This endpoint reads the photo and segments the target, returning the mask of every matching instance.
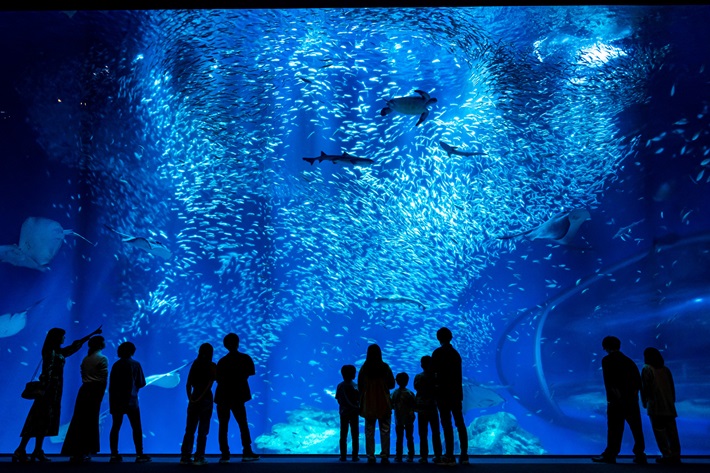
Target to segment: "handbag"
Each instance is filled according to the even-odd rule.
[[[42,362],[41,359],[32,377],[32,380],[26,383],[26,385],[21,395],[22,399],[34,400],[39,398],[43,396],[45,392],[44,387],[42,382],[34,379],[41,366]]]

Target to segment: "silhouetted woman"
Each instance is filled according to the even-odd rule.
[[[108,358],[101,353],[105,346],[104,336],[95,336],[88,340],[88,354],[83,360],[81,366],[82,385],[79,390],[76,400],[73,415],[60,454],[70,456],[70,461],[77,463],[90,460],[90,455],[100,452],[100,438],[99,421],[101,404],[107,387],[108,371]]]
[[[677,414],[675,406],[675,390],[673,378],[670,369],[665,366],[663,357],[657,348],[649,347],[644,350],[644,364],[641,374],[642,385],[641,392],[642,404],[647,410],[652,426],[655,438],[662,456],[656,459],[657,463],[668,464],[677,464],[681,462],[680,455],[681,449],[676,421]]]
[[[360,370],[357,383],[360,391],[360,399],[361,415],[365,420],[365,430],[366,452],[368,459],[368,463],[376,463],[375,452],[375,425],[379,423],[382,463],[389,463],[390,446],[391,408],[390,390],[395,387],[395,380],[390,366],[382,360],[382,353],[379,345],[373,344],[368,347],[366,359]]]
[[[12,462],[24,462],[36,460],[43,462],[51,461],[43,452],[43,441],[46,436],[56,436],[59,432],[60,413],[63,384],[63,374],[65,358],[77,352],[90,337],[102,333],[101,326],[95,331],[65,347],[60,346],[65,342],[65,330],[60,328],[51,328],[47,334],[42,349],[42,370],[39,378],[45,393],[34,401],[20,435],[22,439],[19,446],[12,455]],[[26,453],[26,447],[33,436],[35,440],[35,448],[29,459]]]
[[[188,400],[186,428],[181,449],[181,464],[205,465],[207,462],[205,458],[205,450],[213,409],[213,398],[212,387],[216,378],[216,365],[213,361],[213,346],[207,342],[200,346],[197,357],[192,364],[187,378],[186,389]],[[192,450],[197,430],[197,443],[194,457],[192,461]]]

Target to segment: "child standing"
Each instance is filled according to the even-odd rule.
[[[413,429],[415,417],[416,402],[416,398],[413,392],[406,387],[409,380],[407,373],[401,372],[396,375],[395,380],[399,387],[392,392],[392,404],[395,416],[396,446],[396,451],[395,462],[403,462],[403,438],[406,433],[408,454],[407,457],[407,462],[412,462],[414,457],[414,448]]]
[[[348,430],[350,430],[352,441],[352,461],[355,462],[359,461],[359,396],[360,396],[357,385],[354,380],[356,376],[356,369],[354,365],[344,365],[341,369],[341,373],[343,381],[337,385],[335,397],[339,405],[340,425],[340,439],[339,443],[340,451],[340,461],[343,462],[347,460],[347,442]]]
[[[420,458],[419,463],[428,463],[428,430],[431,426],[432,436],[432,441],[434,453],[434,463],[441,463],[442,447],[439,418],[437,405],[435,399],[435,391],[436,387],[434,374],[432,368],[432,361],[431,356],[426,355],[421,358],[421,366],[423,371],[415,376],[413,385],[417,393],[416,398],[418,428],[420,439]]]

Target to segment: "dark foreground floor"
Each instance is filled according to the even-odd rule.
[[[289,456],[283,455],[263,456],[259,462],[242,463],[239,456],[234,456],[230,464],[218,464],[218,456],[208,456],[209,464],[204,466],[179,465],[179,456],[153,456],[153,463],[135,464],[133,456],[124,456],[124,463],[116,464],[108,463],[108,456],[96,456],[91,462],[78,465],[70,464],[66,457],[52,457],[52,463],[11,463],[10,455],[1,455],[0,460],[0,469],[3,473],[19,471],[24,473],[71,472],[78,471],[108,473],[138,472],[143,473],[162,473],[183,472],[196,469],[216,473],[242,472],[257,473],[322,473],[339,472],[348,473],[365,472],[370,473],[383,472],[430,473],[443,470],[467,470],[479,473],[632,473],[640,472],[657,473],[673,472],[710,472],[710,457],[685,458],[682,465],[673,466],[657,465],[650,456],[648,466],[633,465],[630,457],[620,457],[616,465],[595,464],[587,457],[555,457],[551,456],[519,457],[506,456],[500,457],[471,457],[471,465],[442,466],[432,464],[404,463],[379,464],[371,465],[363,461],[340,463],[335,456]]]

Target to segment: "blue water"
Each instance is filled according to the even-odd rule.
[[[55,326],[65,328],[70,342],[102,324],[111,363],[120,342],[132,340],[147,376],[174,372],[168,387],[153,383],[140,392],[146,452],[178,453],[185,422],[184,378],[201,342],[211,342],[223,357],[222,337],[233,330],[257,365],[247,410],[256,451],[271,453],[337,453],[337,405],[333,397],[342,364],[362,365],[368,344],[378,343],[394,372],[418,373],[420,357],[436,349],[435,330],[448,325],[464,361],[466,421],[470,428],[471,454],[598,454],[604,447],[606,430],[600,339],[611,333],[622,339],[622,350],[641,366],[644,347],[660,348],[676,380],[680,436],[686,454],[709,454],[710,405],[707,382],[710,223],[705,206],[710,194],[710,56],[707,6],[659,7],[588,6],[382,9],[0,12],[0,149],[0,245],[16,245],[27,217],[45,217],[91,241],[69,234],[43,270],[0,262],[0,370],[6,382],[0,384],[0,451],[13,451],[30,404],[18,395],[35,368],[46,331]],[[68,424],[80,381],[80,353],[67,359],[61,423]],[[414,90],[428,93],[428,116],[380,113],[391,98],[424,96]],[[160,241],[167,258],[130,244],[106,225],[126,235]],[[323,153],[371,159],[370,165],[303,161]],[[650,423],[643,414],[648,453],[657,454]],[[565,216],[588,214],[565,236]],[[207,452],[218,452],[216,414]],[[121,438],[121,451],[133,452],[127,425]],[[102,453],[108,450],[109,419],[102,424]],[[59,452],[61,437],[45,441],[46,452]],[[232,449],[241,451],[235,423],[230,428]],[[472,154],[449,155],[440,142]],[[622,452],[631,453],[627,437]]]

